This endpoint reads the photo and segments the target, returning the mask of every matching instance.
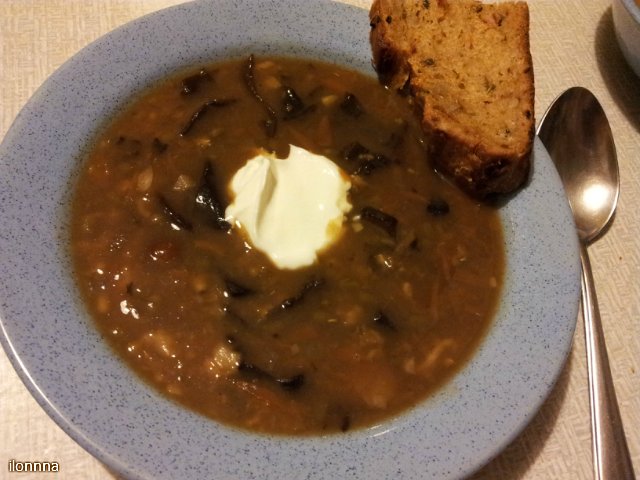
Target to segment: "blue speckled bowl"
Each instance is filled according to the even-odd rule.
[[[579,268],[576,237],[570,212],[551,161],[540,142],[535,143],[533,177],[530,184],[502,209],[507,255],[506,286],[495,324],[474,359],[439,393],[414,410],[374,429],[323,438],[275,438],[238,432],[183,409],[138,380],[103,342],[78,300],[70,269],[67,247],[69,198],[82,152],[101,124],[136,91],[179,67],[245,54],[283,53],[305,55],[348,65],[371,74],[368,17],[365,10],[327,1],[289,0],[223,0],[196,2],[152,14],[119,28],[81,51],[52,75],[22,110],[0,148],[0,269],[5,279],[0,287],[1,342],[26,386],[49,415],[81,445],[116,472],[128,478],[308,479],[455,478],[469,474],[499,452],[527,423],[552,388],[570,349],[579,300]]]

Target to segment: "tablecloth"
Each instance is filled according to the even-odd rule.
[[[611,364],[620,407],[636,472],[640,473],[640,188],[640,80],[625,63],[615,40],[610,3],[606,0],[529,0],[531,20],[531,42],[536,84],[536,118],[540,118],[551,101],[567,87],[581,85],[592,90],[601,102],[612,126],[620,164],[621,194],[615,221],[606,235],[589,248],[591,257]],[[33,93],[53,71],[85,45],[116,27],[144,14],[178,3],[173,0],[1,0],[0,5],[0,139],[4,136],[19,111]],[[579,317],[572,352],[554,389],[530,424],[502,453],[474,475],[472,479],[592,479],[591,446],[587,378],[583,328]],[[10,474],[8,466],[10,460],[33,461],[57,461],[62,469],[58,474],[35,474],[34,478],[113,479],[113,474],[61,430],[41,409],[18,378],[4,352],[0,352],[0,478],[28,478],[28,474]],[[368,0],[350,0],[350,2],[368,8]]]

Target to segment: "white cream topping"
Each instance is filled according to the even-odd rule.
[[[278,159],[273,155],[263,152],[251,159],[231,179],[230,189],[234,199],[225,212],[226,220],[244,230],[252,245],[263,252],[281,269],[295,269],[313,264],[317,258],[317,253],[330,245],[339,237],[345,214],[352,208],[347,197],[351,185],[346,174],[333,162],[324,156],[314,154],[302,148],[291,145],[288,159]]]

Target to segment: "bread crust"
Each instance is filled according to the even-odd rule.
[[[472,195],[480,198],[514,192],[528,179],[534,135],[534,76],[529,44],[529,16],[527,4],[523,2],[487,4],[472,0],[375,0],[370,11],[371,30],[370,35],[374,66],[382,83],[409,96],[415,106],[429,141],[430,157],[436,168],[454,180],[459,186]]]

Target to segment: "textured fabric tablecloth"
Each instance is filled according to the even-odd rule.
[[[600,100],[611,122],[619,158],[622,191],[615,221],[608,234],[590,248],[590,252],[619,403],[636,472],[640,473],[640,80],[625,63],[615,41],[609,0],[530,0],[531,40],[536,86],[536,117],[540,118],[551,101],[567,87],[581,85],[591,89]],[[0,0],[0,139],[4,135],[21,108],[37,88],[62,63],[88,43],[129,20],[179,2],[170,0]],[[553,392],[529,425],[506,450],[476,474],[473,479],[592,479],[591,446],[584,338],[580,317],[572,352]],[[62,431],[41,409],[20,381],[4,353],[0,351],[0,478],[27,478],[28,474],[8,473],[8,462],[12,459],[23,461],[57,461],[62,469],[58,474],[35,474],[34,478],[113,479],[113,475]],[[368,9],[368,0],[350,1]]]

